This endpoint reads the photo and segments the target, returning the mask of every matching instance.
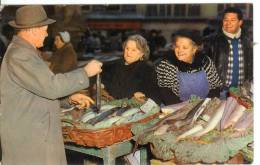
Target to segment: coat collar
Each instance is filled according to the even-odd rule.
[[[227,39],[231,40],[229,39],[233,39],[224,34],[223,30],[220,28],[216,33],[212,34],[212,38],[213,36],[217,36],[217,38],[218,38],[229,40]],[[242,40],[243,40],[249,37],[246,36],[247,32],[246,34],[245,30],[241,29],[240,36],[239,38]]]
[[[126,60],[122,59],[121,64],[122,65],[126,68],[133,68],[138,67],[138,66],[143,64],[145,62],[143,61],[137,60],[139,61],[137,61],[127,65],[126,66],[125,61]]]
[[[21,47],[24,47],[35,50],[36,52],[37,50],[37,49],[27,41],[20,37],[16,35],[15,35],[12,40],[12,44],[13,43],[23,46]]]
[[[197,52],[195,56],[194,57],[193,62],[191,64],[183,62],[183,61],[178,60],[176,56],[171,52],[172,53],[168,55],[168,58],[167,58],[170,63],[178,67],[180,71],[186,71],[191,70],[198,69],[202,67],[204,62],[205,62],[205,55],[201,52]]]
[[[228,37],[229,38],[233,39],[236,38],[240,38],[241,36],[241,28],[239,28],[238,32],[235,34],[230,33],[226,32],[223,28],[222,30],[224,35]]]
[[[39,50],[32,45],[27,41],[20,37],[16,35],[13,37],[11,44],[12,43],[22,46],[20,47],[23,47],[35,52],[35,54],[36,54],[40,57],[41,57],[40,52]]]

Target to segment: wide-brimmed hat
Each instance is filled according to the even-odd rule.
[[[10,25],[15,28],[20,29],[36,27],[44,26],[56,22],[55,20],[48,18],[43,6],[39,5],[30,5],[28,6],[24,6],[17,9],[16,13],[15,20],[9,22],[9,26]]]

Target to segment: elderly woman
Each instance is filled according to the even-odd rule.
[[[128,98],[134,97],[138,99],[144,97],[152,98],[156,102],[160,105],[160,98],[158,92],[158,88],[156,78],[156,76],[153,65],[146,60],[148,60],[150,51],[146,40],[140,35],[133,35],[128,37],[126,41],[123,44],[124,58],[117,63],[109,67],[109,66],[103,68],[104,75],[103,76],[104,84],[106,89],[115,99]]]
[[[49,60],[50,64],[50,68],[55,74],[60,73],[64,73],[68,72],[77,68],[77,55],[71,43],[70,42],[70,36],[69,32],[65,31],[63,32],[59,32],[55,37],[54,44],[56,48],[56,50],[52,56]]]
[[[216,70],[215,66],[209,57],[203,54],[201,50],[201,38],[199,34],[193,31],[184,29],[177,32],[173,44],[173,50],[168,57],[159,62],[159,63],[156,67],[157,76],[158,84],[160,88],[160,93],[164,104],[167,105],[176,103],[187,100],[192,96],[197,96],[201,98],[212,97],[219,97],[220,92],[220,88],[222,83]]]

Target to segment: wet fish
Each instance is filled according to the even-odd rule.
[[[166,133],[167,129],[171,126],[167,124],[166,124],[164,125],[163,125],[157,129],[154,133],[154,135],[164,135],[162,134]]]
[[[161,108],[161,111],[165,114],[167,115],[179,110],[180,109],[184,107],[184,106],[188,104],[188,101],[185,101],[183,102],[171,105],[168,105]]]
[[[204,110],[200,116],[200,119],[202,120],[197,121],[196,124],[190,124],[190,126],[191,128],[183,132],[182,133],[182,134],[177,137],[177,141],[181,139],[185,138],[199,132],[200,130],[201,132],[204,128],[205,127],[207,128],[208,125],[206,124],[209,124],[210,120],[214,115],[213,113],[214,111],[216,115],[216,108],[218,112],[218,109],[221,104],[221,101],[219,99],[215,98],[207,105],[208,105],[205,110]]]
[[[121,116],[125,117],[130,116],[134,114],[139,112],[141,110],[138,108],[131,108],[133,109],[129,109],[121,114]]]
[[[83,115],[80,119],[83,123],[84,121],[84,123],[93,118],[97,115],[96,113],[91,111],[92,112],[89,112]]]
[[[191,124],[194,124],[195,122],[203,112],[204,111],[211,100],[211,98],[206,98],[203,102],[202,104],[193,116],[193,118]]]
[[[128,105],[127,107],[123,107],[120,109],[116,111],[116,115],[119,116],[120,116],[125,112],[129,110],[130,108]]]
[[[226,128],[234,126],[237,121],[242,117],[246,109],[245,107],[239,104],[238,104],[235,109],[232,113],[227,121],[224,125],[224,129],[226,129]]]
[[[117,107],[113,108],[104,112],[103,112],[94,118],[90,119],[87,123],[93,125],[94,125],[99,122],[105,119],[109,116],[111,115],[120,109],[122,108],[120,107]]]
[[[234,97],[229,97],[227,100],[226,106],[220,123],[220,128],[221,130],[224,129],[224,124],[225,126],[230,116],[235,109],[237,104],[238,104],[236,100],[237,99],[232,98]]]
[[[167,121],[169,120],[184,119],[188,116],[191,117],[194,115],[203,102],[204,100],[197,101],[199,102],[189,104],[177,111],[176,111],[164,118],[153,126],[144,130],[142,134],[138,135],[135,145],[133,149],[133,152],[135,152],[140,141],[146,133],[151,132],[157,129],[161,126]]]
[[[103,121],[99,122],[96,124],[95,123],[95,128],[104,128],[112,126],[113,124],[119,120],[120,120],[121,117],[119,116],[114,116],[116,117],[109,118]]]
[[[213,117],[211,117],[209,122],[207,123],[206,127],[202,130],[201,130],[195,134],[195,137],[199,137],[207,133],[215,128],[220,121],[224,112],[225,108],[226,101],[222,101],[221,105],[218,108],[216,112]]]
[[[254,119],[253,114],[253,112],[245,112],[244,114],[235,125],[234,128],[236,131],[244,131],[248,128],[250,128],[253,124],[253,117]]]

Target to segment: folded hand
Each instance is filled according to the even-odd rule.
[[[141,92],[136,92],[134,93],[134,97],[137,101],[144,102],[145,102],[145,98],[146,98],[145,94],[144,94]]]

